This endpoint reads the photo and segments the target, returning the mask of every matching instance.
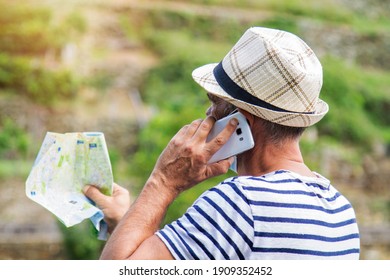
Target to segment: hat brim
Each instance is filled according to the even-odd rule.
[[[213,63],[202,66],[196,69],[192,72],[192,76],[195,81],[208,92],[215,95],[240,108],[266,120],[286,126],[297,127],[307,127],[316,123],[322,119],[329,110],[328,104],[319,98],[318,100],[315,111],[311,113],[284,112],[271,110],[242,101],[235,99],[222,89],[216,80],[213,73],[214,68],[219,64]]]

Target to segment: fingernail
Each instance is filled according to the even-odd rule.
[[[238,120],[235,118],[234,118],[230,120],[230,123],[233,125],[238,125]]]
[[[89,185],[87,185],[83,187],[82,192],[85,193],[86,193],[91,186]]]

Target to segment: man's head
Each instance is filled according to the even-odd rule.
[[[279,146],[284,144],[286,140],[298,140],[304,131],[306,127],[292,127],[286,126],[271,122],[251,114],[246,111],[241,109],[240,111],[245,115],[252,128],[252,132],[255,139],[260,135],[261,140],[264,144],[264,142],[271,143],[274,145]],[[237,107],[221,98],[209,93],[207,95],[211,103],[211,104],[206,113],[207,116],[212,116],[217,120],[227,116],[228,115],[237,110]]]
[[[318,97],[322,86],[322,68],[319,61],[311,49],[298,37],[288,32],[260,27],[254,27],[247,30],[232,49],[219,64],[209,64],[194,70],[192,75],[195,81],[203,87],[208,93],[224,100],[231,104],[267,121],[289,127],[307,127],[319,121],[328,112],[328,105]]]

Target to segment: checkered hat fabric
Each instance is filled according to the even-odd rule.
[[[238,107],[264,119],[286,126],[299,127],[308,127],[319,121],[328,111],[328,105],[318,97],[322,86],[322,66],[314,53],[307,44],[298,37],[288,32],[260,27],[252,27],[246,31],[236,44],[220,63],[208,64],[194,70],[192,74],[195,81],[207,91],[233,104]]]

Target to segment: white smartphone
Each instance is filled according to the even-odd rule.
[[[215,122],[215,123],[207,138],[206,142],[208,142],[215,138],[226,126],[230,119],[235,118],[238,120],[238,125],[235,131],[229,139],[211,158],[208,163],[213,163],[237,155],[254,147],[254,142],[249,125],[244,115],[240,112],[236,112],[221,119]]]

